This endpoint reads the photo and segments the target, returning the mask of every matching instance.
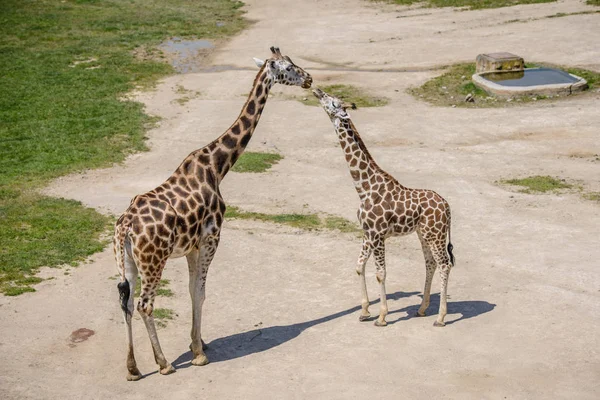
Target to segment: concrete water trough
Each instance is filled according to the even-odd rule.
[[[559,95],[567,95],[587,89],[588,85],[586,80],[578,76],[560,70],[549,68],[527,68],[521,71],[489,72],[476,73],[472,77],[473,82],[479,87],[491,94],[501,97],[525,96],[542,95],[548,96]]]
[[[587,81],[580,77],[554,68],[524,68],[525,63],[522,57],[506,52],[477,55],[476,63],[478,72],[472,76],[474,84],[489,93],[501,97],[528,96],[543,95],[547,96],[560,95],[568,95],[588,88]]]

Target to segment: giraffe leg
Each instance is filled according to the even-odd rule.
[[[436,246],[432,251],[435,260],[440,269],[441,286],[440,293],[440,305],[437,319],[434,323],[434,326],[439,327],[445,326],[444,319],[447,313],[447,288],[450,270],[452,266],[445,246]]]
[[[138,381],[142,376],[138,368],[134,355],[132,328],[132,317],[134,309],[134,294],[137,280],[138,270],[133,260],[125,253],[125,269],[124,274],[127,284],[128,282],[129,295],[126,304],[126,312],[124,309],[124,319],[126,324],[128,349],[127,358],[127,363],[126,363],[128,371],[127,380],[130,381]]]
[[[147,329],[152,346],[156,362],[159,366],[159,372],[164,375],[175,372],[175,368],[169,363],[167,361],[162,351],[157,334],[153,314],[153,304],[156,292],[156,289],[160,280],[160,274],[156,277],[152,277],[152,280],[148,280],[142,279],[141,297],[137,307]],[[163,263],[158,267],[160,272],[163,269],[165,262],[161,262]]]
[[[359,317],[359,321],[365,321],[369,319],[371,315],[368,310],[369,302],[366,283],[365,272],[365,267],[368,260],[371,254],[372,250],[366,239],[367,238],[363,238],[362,250],[358,258],[356,270],[357,274],[358,274],[361,288],[361,313]]]
[[[383,239],[380,239],[378,243],[375,244],[374,249],[374,254],[376,266],[376,277],[380,287],[380,313],[378,319],[373,323],[377,326],[383,327],[387,325],[385,318],[388,313],[387,301],[385,285],[386,272],[385,259],[385,244]]]
[[[188,256],[188,264],[190,277],[189,288],[192,301],[193,316],[192,320],[191,341],[190,348],[194,354],[193,365],[200,366],[207,365],[209,361],[203,350],[207,347],[201,338],[201,327],[202,309],[205,298],[205,286],[209,267],[216,252],[220,237],[216,234],[205,238],[199,249],[195,251]]]
[[[426,265],[426,277],[424,289],[423,294],[423,299],[416,316],[421,317],[426,316],[426,311],[430,303],[430,295],[433,276],[435,272],[436,268],[436,263],[434,259],[429,245],[422,237],[420,233],[418,233],[419,238],[421,243]]]

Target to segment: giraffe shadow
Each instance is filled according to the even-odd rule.
[[[306,329],[356,312],[360,310],[361,306],[357,306],[313,320],[295,324],[279,326],[272,326],[264,328],[259,328],[248,331],[216,339],[208,343],[208,347],[205,352],[211,363],[221,362],[231,360],[266,351],[276,347],[297,337]],[[178,369],[186,368],[191,366],[192,353],[188,351],[179,356],[172,364]],[[389,300],[395,300],[416,295],[420,292],[405,292],[399,291],[387,295]],[[375,300],[370,302],[371,305],[376,303],[380,300]]]
[[[459,321],[466,320],[491,311],[495,308],[496,305],[485,301],[455,301],[457,302],[448,301],[447,306],[447,315],[446,319],[451,318],[455,314],[461,314],[459,318],[445,321],[446,325],[451,325]],[[400,313],[406,313],[406,315],[394,320],[387,320],[388,324],[392,324],[410,319],[415,317],[420,306],[420,304],[416,304],[396,310],[390,311],[388,315]],[[427,312],[427,316],[432,316],[437,315],[439,307],[440,299],[439,294],[432,294],[430,298],[430,304]],[[420,295],[418,296],[422,298],[424,296]]]

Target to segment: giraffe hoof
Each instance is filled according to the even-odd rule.
[[[162,368],[161,368],[159,372],[163,375],[167,375],[176,372],[176,369],[170,364],[169,363],[166,367]]]
[[[381,321],[379,321],[379,319],[374,322],[374,325],[379,327],[383,327],[387,326],[387,322],[385,320]]]
[[[369,320],[371,316],[370,314],[366,315],[361,315],[359,316],[359,320],[360,322],[364,322]]]
[[[426,313],[421,314],[421,313],[417,311],[418,312],[414,315],[417,317],[425,317],[426,315]]]
[[[435,321],[433,325],[435,327],[443,327],[446,325],[444,324],[446,323],[442,322]]]
[[[197,356],[190,362],[194,365],[197,366],[203,366],[208,364],[209,362],[209,360],[206,355],[202,354]]]
[[[140,374],[138,370],[138,373],[136,374],[128,373],[127,378],[126,376],[127,381],[137,381],[141,379],[142,377],[141,372]]]

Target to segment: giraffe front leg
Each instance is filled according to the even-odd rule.
[[[205,298],[205,286],[209,267],[218,247],[219,239],[218,233],[205,238],[200,248],[188,256],[188,264],[190,275],[190,282],[189,286],[193,313],[192,320],[191,341],[190,348],[194,355],[192,365],[201,366],[208,364],[209,360],[204,352],[206,345],[202,339],[201,330],[202,309]]]
[[[374,254],[376,266],[376,277],[380,287],[380,313],[378,319],[373,323],[377,326],[382,327],[388,325],[385,319],[388,312],[387,299],[385,285],[386,272],[385,259],[385,244],[382,238],[374,247]]]
[[[371,254],[372,250],[366,239],[367,238],[363,238],[362,250],[358,258],[357,264],[356,271],[358,275],[361,289],[361,313],[359,317],[359,321],[366,321],[370,318],[371,314],[368,310],[369,306],[369,302],[366,283],[365,271],[365,267],[368,260]]]

